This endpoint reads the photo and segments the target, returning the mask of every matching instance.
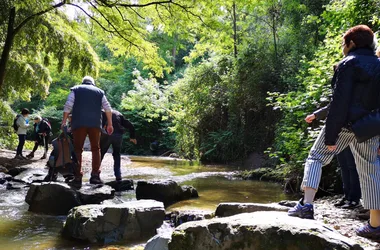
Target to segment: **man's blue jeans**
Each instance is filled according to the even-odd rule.
[[[350,201],[354,201],[358,202],[360,200],[361,196],[361,191],[359,178],[354,158],[349,146],[347,148],[337,155],[337,158],[341,169],[341,173],[345,198]]]
[[[122,141],[123,135],[118,134],[114,134],[110,135],[102,134],[101,137],[100,141],[101,153],[101,159],[103,160],[104,156],[107,152],[110,146],[112,145],[113,150],[114,166],[114,172],[115,176],[117,179],[121,179],[121,157],[120,153],[122,144]]]

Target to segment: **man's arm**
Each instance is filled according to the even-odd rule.
[[[61,127],[62,129],[65,125],[66,127],[67,119],[73,108],[75,100],[75,93],[72,91],[71,91],[64,106],[63,118],[62,120]]]
[[[105,112],[107,119],[107,132],[110,136],[112,134],[114,129],[113,130],[112,115],[112,109],[105,95],[104,94],[102,101],[102,107],[105,111]]]
[[[121,118],[122,126],[127,129],[128,129],[130,136],[131,139],[135,139],[136,138],[135,135],[135,129],[133,124],[123,116],[121,116]]]
[[[330,109],[327,118],[326,122],[326,126],[325,145],[330,146],[335,146],[339,134],[341,130],[347,121],[348,114],[353,88],[355,76],[355,69],[353,63],[353,58],[352,60],[347,61],[340,65],[336,73],[336,83],[333,95],[332,103],[331,101],[330,105]]]

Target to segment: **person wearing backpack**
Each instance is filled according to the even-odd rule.
[[[15,159],[25,160],[26,159],[23,155],[22,151],[26,140],[27,129],[29,128],[29,121],[28,117],[30,113],[30,111],[26,108],[24,108],[21,113],[21,114],[16,116],[14,123],[14,128],[18,136],[19,141],[18,144]]]
[[[46,159],[47,157],[48,148],[51,130],[51,126],[48,120],[37,115],[34,119],[34,131],[33,135],[35,142],[34,148],[33,148],[32,152],[28,155],[27,156],[28,159],[32,159],[34,156],[34,154],[38,148],[38,146],[44,146],[44,153],[41,159]]]
[[[114,164],[114,174],[117,182],[122,180],[121,171],[121,150],[123,135],[128,129],[130,138],[130,142],[137,144],[137,141],[135,135],[135,129],[132,123],[126,119],[121,113],[116,110],[112,110],[112,120],[114,131],[110,136],[104,129],[100,140],[101,156],[102,161],[109,148],[112,145]],[[103,127],[106,127],[107,121],[105,113],[103,111]]]

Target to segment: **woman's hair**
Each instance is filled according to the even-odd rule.
[[[21,114],[24,115],[30,114],[30,113],[29,109],[25,108],[23,110],[22,108]]]
[[[34,117],[34,120],[37,120],[41,121],[42,120],[41,116],[38,116],[38,115]]]
[[[346,45],[348,45],[352,41],[354,42],[357,48],[372,48],[373,46],[374,38],[374,34],[373,32],[368,26],[364,25],[358,25],[351,28],[344,34],[343,38]]]

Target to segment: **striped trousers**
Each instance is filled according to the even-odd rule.
[[[368,209],[380,210],[380,162],[377,156],[379,145],[379,135],[365,142],[359,144],[356,140],[354,134],[350,130],[343,128],[336,144],[338,148],[334,151],[329,151],[324,143],[325,133],[325,127],[323,127],[309,154],[305,164],[303,181],[301,188],[309,187],[317,190],[318,189],[322,173],[322,167],[329,164],[332,160],[334,156],[344,150],[349,145],[354,156],[357,169],[359,176],[363,200],[363,206]]]

